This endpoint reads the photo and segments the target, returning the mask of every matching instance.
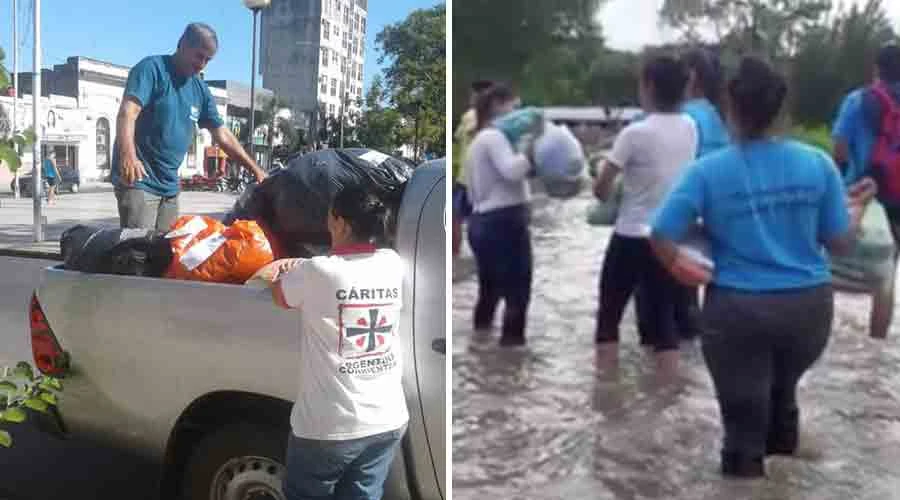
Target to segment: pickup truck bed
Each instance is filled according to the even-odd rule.
[[[217,495],[215,488],[276,484],[288,435],[290,407],[298,392],[299,314],[274,307],[269,291],[242,286],[111,275],[94,275],[48,267],[31,306],[33,348],[37,360],[41,344],[34,326],[36,316],[42,315],[61,349],[69,354],[69,370],[59,409],[66,431],[109,445],[132,449],[162,463],[165,472],[160,494],[165,498],[233,498]],[[398,222],[397,249],[407,264],[400,338],[404,362],[404,384],[411,418],[407,435],[386,487],[386,498],[443,499],[445,455],[445,332],[446,222],[443,160],[417,169],[406,189]],[[211,489],[211,477],[222,471],[237,477]],[[262,457],[239,465],[227,461],[243,457]]]

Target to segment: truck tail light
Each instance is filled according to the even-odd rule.
[[[35,293],[31,298],[29,314],[30,318],[31,341],[33,356],[37,367],[43,374],[52,376],[61,377],[65,375],[69,368],[69,354],[62,349],[49,324]]]

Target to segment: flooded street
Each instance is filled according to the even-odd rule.
[[[598,376],[594,363],[593,335],[599,269],[611,229],[587,226],[584,215],[591,201],[586,193],[573,201],[539,200],[534,211],[533,234],[535,275],[525,350],[504,350],[496,346],[496,338],[473,338],[470,319],[477,288],[474,274],[455,270],[453,289],[453,496],[457,499],[642,499],[879,500],[900,499],[900,311],[887,342],[868,339],[868,297],[838,294],[833,336],[824,356],[802,380],[799,394],[802,426],[800,457],[767,459],[768,479],[747,481],[723,480],[718,472],[721,433],[716,402],[697,342],[684,345],[680,379],[664,386],[656,381],[651,360],[638,345],[633,312],[623,319],[619,376]]]

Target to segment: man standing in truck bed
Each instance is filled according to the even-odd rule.
[[[218,50],[217,36],[210,26],[200,23],[191,23],[184,31],[175,54],[151,56],[142,60],[130,70],[119,113],[111,179],[115,188],[121,227],[126,228],[153,228],[166,231],[178,216],[178,197],[180,186],[178,170],[191,145],[195,125],[210,130],[215,141],[227,154],[253,173],[259,183],[266,174],[245,151],[218,114],[215,101],[203,80],[198,76]]]

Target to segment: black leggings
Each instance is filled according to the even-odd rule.
[[[482,213],[471,214],[468,223],[469,241],[476,261],[479,283],[479,294],[474,314],[474,325],[476,329],[487,329],[491,327],[499,301],[503,298],[505,305],[502,332],[502,340],[510,342],[524,341],[527,310],[530,299],[532,275],[532,255],[529,228],[529,213],[526,204]]]
[[[674,323],[674,302],[680,286],[656,257],[647,238],[626,237],[616,234],[611,239],[604,261],[600,282],[600,305],[598,309],[595,336],[596,343],[618,342],[620,323],[628,302],[635,290],[639,287],[645,291],[643,298],[646,312],[646,327],[648,336],[657,351],[673,350],[679,348],[679,339]]]
[[[702,325],[699,301],[699,289],[679,284],[677,292],[674,298],[674,323],[680,338],[686,340],[695,338],[702,329]],[[649,318],[644,289],[640,287],[635,291],[634,301],[638,332],[642,345],[650,345],[654,343],[649,331],[652,320]]]
[[[797,384],[804,373],[822,354],[829,338],[833,315],[833,292],[829,285],[808,289],[767,293],[749,293],[712,287],[708,289],[703,310],[705,330],[701,333],[703,354],[715,386],[724,430],[723,457],[728,455],[757,460],[768,453],[792,453],[797,445],[799,414],[796,397]]]

